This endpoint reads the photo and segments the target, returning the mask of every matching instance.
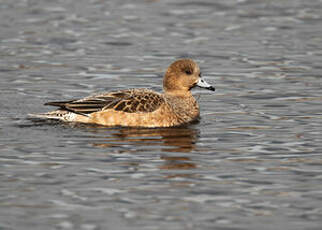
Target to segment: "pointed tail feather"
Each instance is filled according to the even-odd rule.
[[[70,112],[62,110],[58,110],[54,111],[45,113],[35,114],[28,114],[28,116],[36,118],[48,119],[52,119],[65,120],[68,115]]]
[[[56,102],[48,102],[43,105],[55,106],[60,107],[65,107],[65,104],[73,102],[71,101],[58,101]]]

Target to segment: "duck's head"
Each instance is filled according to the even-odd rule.
[[[191,59],[179,59],[170,65],[167,70],[163,82],[163,86],[165,93],[173,93],[184,94],[194,87],[197,86],[210,90],[215,91],[215,88],[202,79],[200,69],[198,65]]]

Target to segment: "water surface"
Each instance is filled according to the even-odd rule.
[[[223,1],[154,0],[122,1],[78,1],[74,0],[62,1],[2,0],[0,7],[0,229],[88,229],[223,229],[227,230],[272,229],[294,230],[299,229],[319,230],[322,224],[322,111],[321,106],[322,2],[317,0],[307,1],[294,0],[276,1],[235,0]],[[191,57],[199,63],[205,78],[217,88],[215,93],[198,89],[192,91],[198,99],[201,109],[201,122],[184,127],[164,129],[143,129],[111,128],[29,119],[26,114],[44,112],[50,109],[42,105],[47,101],[74,99],[98,92],[144,86],[160,92],[164,71],[171,62],[180,57]]]

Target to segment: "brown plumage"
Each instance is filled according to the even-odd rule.
[[[43,114],[37,114],[33,116],[44,118],[58,119],[66,121],[101,124],[101,125],[112,126],[166,127],[182,125],[193,121],[199,117],[199,107],[195,99],[190,93],[190,89],[197,85],[214,91],[214,88],[201,79],[200,70],[197,64],[190,59],[181,59],[171,64],[166,73],[163,81],[164,95],[147,89],[130,89],[96,95],[77,100],[54,102],[49,102],[44,105],[56,106],[60,109]]]
[[[77,100],[56,102],[49,102],[44,105],[58,106],[60,109],[75,113],[77,114],[86,115],[96,112],[111,109],[117,111],[121,111],[129,113],[140,112],[152,112],[156,110],[164,101],[163,97],[159,94],[150,90],[146,89],[130,89],[128,90],[124,90],[96,95]]]

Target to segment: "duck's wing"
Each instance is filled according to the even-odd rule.
[[[150,90],[144,89],[132,89],[128,90],[124,90],[97,95],[84,98],[85,99],[67,101],[51,102],[46,103],[45,105],[57,106],[62,110],[64,110],[75,113],[88,116],[91,113],[111,109],[117,111],[121,111],[129,113],[141,112],[143,113],[152,112],[159,108],[164,101],[164,99],[161,94]]]

